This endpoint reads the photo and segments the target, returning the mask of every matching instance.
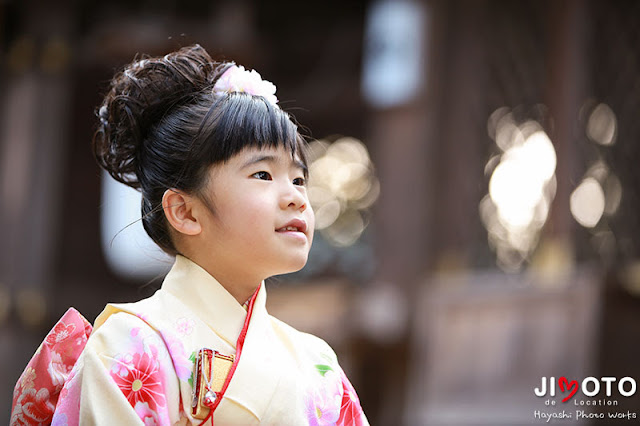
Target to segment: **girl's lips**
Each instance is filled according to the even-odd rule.
[[[276,232],[298,232],[305,233],[307,229],[307,225],[305,221],[300,219],[293,219],[282,227],[277,229],[276,228]]]

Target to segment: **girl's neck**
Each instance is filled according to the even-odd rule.
[[[257,269],[250,267],[245,261],[239,262],[237,256],[231,256],[219,247],[215,245],[210,246],[201,234],[195,238],[185,238],[179,241],[178,250],[185,256],[205,270],[215,279],[242,305],[252,296],[265,278],[258,275]]]
[[[241,271],[227,271],[219,265],[213,264],[208,264],[200,259],[189,258],[204,269],[217,281],[237,300],[240,305],[243,305],[246,301],[250,299],[261,284],[262,280],[258,278],[249,276]]]
[[[220,276],[218,273],[207,270],[238,302],[241,306],[250,299],[261,284],[261,282],[250,281],[254,284],[250,284],[248,281],[241,281],[233,280]]]

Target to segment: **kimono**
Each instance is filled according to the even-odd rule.
[[[132,304],[109,304],[95,321],[93,332],[61,390],[53,418],[53,425],[97,424],[158,425],[255,425],[368,425],[355,391],[339,365],[335,354],[328,344],[314,336],[300,332],[269,315],[265,307],[266,293],[263,282],[244,308],[206,271],[185,257],[178,255],[160,290],[149,298]]]

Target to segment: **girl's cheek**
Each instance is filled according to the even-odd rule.
[[[308,221],[307,219],[307,224],[310,230],[310,234],[312,237],[315,226],[315,214],[313,210],[309,207],[307,210],[307,215]]]

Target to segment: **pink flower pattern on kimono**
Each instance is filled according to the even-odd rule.
[[[359,399],[353,387],[344,373],[340,368],[340,374],[343,390],[343,395],[339,418],[336,425],[341,426],[360,426],[365,424],[363,418],[363,411],[360,404]]]
[[[34,368],[28,366],[19,381],[20,385],[23,389],[29,389],[34,387],[34,381],[36,378],[36,374]]]
[[[132,346],[133,344],[132,350],[137,353],[141,353],[145,352],[145,343],[144,338],[141,334],[141,327],[133,327],[130,331],[130,335]]]
[[[52,383],[55,387],[56,391],[57,390],[61,389],[65,382],[72,368],[72,365],[66,365],[63,360],[60,354],[52,350],[51,357],[51,361],[47,369],[52,381]]]
[[[177,319],[176,323],[175,328],[176,326],[176,331],[181,335],[186,336],[191,334],[193,330],[195,324],[193,320],[185,317],[184,317]]]
[[[130,353],[126,353],[124,354],[117,354],[114,358],[114,362],[111,367],[111,375],[116,374],[122,377],[126,377],[129,373],[130,369],[134,368],[133,359],[133,355]]]
[[[77,380],[77,367],[74,367],[71,372],[60,393],[60,397],[56,406],[55,413],[52,420],[52,426],[63,426],[78,425],[79,423],[81,384],[81,380]]]
[[[314,380],[313,387],[305,399],[307,418],[310,426],[323,426],[327,425],[346,426],[361,426],[366,424],[364,414],[355,390],[349,381],[344,372],[333,358],[325,354],[323,357],[329,364],[315,364],[316,372],[320,374],[321,380]]]
[[[340,377],[330,369],[321,371],[321,379],[314,381],[314,388],[307,397],[306,406],[307,416],[310,426],[320,426],[335,425],[339,418],[342,399],[342,387]]]
[[[181,340],[169,333],[165,332],[161,334],[172,359],[174,368],[179,379],[186,381],[190,378],[193,370],[193,361],[189,359],[185,351],[184,346]]]
[[[70,335],[74,333],[75,329],[76,329],[74,324],[66,324],[62,322],[58,322],[45,340],[46,344],[52,345],[56,343],[59,343],[67,339]]]
[[[91,331],[92,327],[75,309],[70,308],[47,335],[28,364],[15,387],[11,419],[12,424],[26,424],[33,425],[50,423],[56,406],[59,402],[60,392],[78,358]]]
[[[156,412],[152,410],[147,402],[137,402],[134,407],[136,413],[146,426],[154,426],[160,424],[157,416]]]
[[[153,331],[144,327],[132,327],[129,331],[129,351],[114,355],[109,373],[140,418],[146,424],[165,424],[168,420],[168,411],[165,400],[162,367],[168,361],[172,362],[177,376],[185,381],[189,378],[193,365],[192,361],[186,356],[182,342],[168,333],[160,331]]]
[[[18,398],[12,414],[10,424],[13,425],[27,425],[44,423],[52,417],[55,407],[49,401],[49,391],[45,387],[36,392],[35,388],[23,389],[23,391]]]
[[[127,366],[127,374],[123,376],[122,374],[114,374],[112,369],[111,376],[132,406],[135,407],[138,402],[142,402],[147,403],[150,409],[156,411],[160,407],[165,407],[165,399],[163,391],[163,386],[160,375],[158,362],[155,358],[146,353],[134,353],[132,361],[132,366]]]

